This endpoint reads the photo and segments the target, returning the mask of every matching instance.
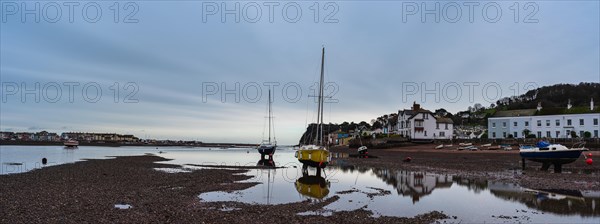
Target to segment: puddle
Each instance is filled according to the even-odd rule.
[[[316,211],[309,211],[298,213],[297,214],[297,215],[306,216],[314,215],[325,216],[330,216],[334,213],[331,211],[325,211],[320,210]]]
[[[161,172],[170,173],[188,173],[192,172],[192,170],[183,168],[155,168],[153,169]]]
[[[118,209],[130,209],[134,207],[128,204],[115,204],[114,207]]]
[[[241,208],[231,207],[224,206],[219,209],[219,210],[224,212],[228,212],[232,211],[241,210]]]

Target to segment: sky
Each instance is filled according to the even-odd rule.
[[[600,1],[472,1],[318,1],[253,2],[249,1],[67,1],[9,1],[1,0],[0,19],[0,131],[78,131],[132,134],[142,138],[197,140],[207,142],[259,143],[264,136],[268,90],[272,90],[275,135],[280,144],[297,144],[308,123],[316,121],[315,84],[319,80],[322,48],[325,47],[326,102],[324,112],[325,122],[366,121],[410,107],[414,101],[431,110],[442,108],[454,113],[476,103],[488,106],[502,97],[522,94],[532,88],[562,83],[600,82]]]

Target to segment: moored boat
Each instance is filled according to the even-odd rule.
[[[65,147],[72,148],[78,147],[79,143],[78,141],[74,140],[68,140],[63,143]]]
[[[545,141],[539,141],[536,145],[532,146],[528,145],[520,145],[520,155],[523,160],[527,159],[528,160],[543,163],[542,170],[547,170],[550,165],[554,165],[555,172],[561,172],[563,164],[567,164],[576,161],[580,156],[583,151],[587,151],[589,150],[583,146],[585,146],[585,142],[576,143],[572,148],[569,148],[560,144],[551,144]],[[524,161],[523,162],[523,169],[524,167]]]
[[[322,51],[321,72],[319,85],[318,98],[317,120],[316,133],[316,137],[312,144],[302,145],[298,151],[296,152],[296,156],[303,165],[303,172],[307,172],[308,166],[317,168],[317,174],[320,174],[321,169],[326,167],[329,163],[331,159],[330,154],[323,140],[323,109],[324,73],[324,59],[325,51],[323,47]]]
[[[271,93],[269,89],[268,100],[268,138],[267,140],[263,140],[257,149],[260,154],[263,160],[265,156],[269,156],[269,159],[272,160],[273,155],[275,152],[277,148],[277,144],[274,135],[273,137],[273,141],[271,141],[271,136],[272,130],[271,130],[273,122],[272,121],[272,114],[271,97]]]

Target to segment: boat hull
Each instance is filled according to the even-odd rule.
[[[296,152],[296,156],[300,162],[304,165],[312,167],[321,168],[325,168],[328,164],[330,160],[330,154],[328,150],[322,149],[317,149],[303,150],[301,149]]]
[[[259,146],[257,149],[258,152],[262,155],[273,155],[275,152],[277,147],[275,146]]]
[[[570,163],[576,161],[580,156],[582,151],[586,150],[566,150],[562,151],[531,151],[533,152],[521,151],[519,155],[523,158],[531,161],[544,163],[563,164]]]

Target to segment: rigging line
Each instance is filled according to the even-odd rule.
[[[273,112],[272,105],[271,107],[271,118],[272,130],[274,143],[276,144],[276,140],[275,127],[274,129],[275,125],[275,120],[274,118],[276,117],[272,116]]]
[[[261,143],[262,144],[265,138],[265,132],[266,128],[265,127],[269,128],[267,126],[267,120],[263,119],[263,130],[262,134]],[[265,113],[267,113],[268,115],[269,107],[267,103],[267,107],[265,109]],[[267,118],[268,120],[268,117]]]

